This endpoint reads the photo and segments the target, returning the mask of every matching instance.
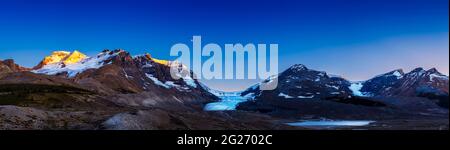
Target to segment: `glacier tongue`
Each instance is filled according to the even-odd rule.
[[[362,82],[354,82],[356,83],[352,83],[349,87],[349,88],[353,93],[353,95],[358,96],[366,96],[360,91],[363,86]]]
[[[239,103],[244,102],[249,100],[249,98],[247,97],[240,96],[241,92],[216,92],[217,96],[221,99],[219,102],[215,102],[207,104],[204,108],[205,111],[220,111],[235,110]]]

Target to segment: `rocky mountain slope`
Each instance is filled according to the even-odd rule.
[[[31,70],[31,69],[20,66],[13,61],[15,60],[9,59],[5,60],[0,60],[0,77],[9,73],[18,72],[27,71]]]
[[[434,92],[441,95],[448,94],[448,77],[444,75],[439,72],[434,68],[427,70],[422,69],[424,68],[417,68],[408,73],[405,73],[401,70],[395,70],[388,73],[377,76],[369,80],[362,82],[361,92],[368,96],[405,96],[412,97],[417,96],[424,92]]]

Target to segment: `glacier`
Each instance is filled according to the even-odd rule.
[[[221,92],[215,91],[211,93],[216,93],[215,95],[219,97],[220,99],[220,101],[207,104],[204,108],[205,111],[220,111],[235,110],[239,103],[247,101],[250,99],[249,96],[240,96],[241,94],[241,92]]]

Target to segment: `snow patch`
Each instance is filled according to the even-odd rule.
[[[166,81],[165,84],[170,87],[178,87],[180,86],[176,84],[172,81]]]
[[[331,78],[343,78],[343,76],[334,74],[329,74],[327,75]]]
[[[164,87],[168,89],[172,87],[170,86],[166,84],[165,84],[157,79],[157,78],[150,74],[146,74],[148,73],[144,74],[156,84],[160,86]]]
[[[314,98],[314,95],[310,95],[312,96],[299,96],[296,98],[301,98],[305,99]]]
[[[402,75],[399,71],[395,71],[392,75],[396,76],[398,80],[399,79],[403,77]]]
[[[299,72],[297,71],[307,70],[306,66],[300,64],[296,64],[292,66],[291,69],[294,69],[292,70]]]
[[[149,63],[147,63],[143,65],[142,68],[149,68],[153,67],[153,65]]]
[[[283,93],[279,93],[278,97],[279,95],[279,97],[283,97],[287,99],[294,98],[294,97],[288,95]]]
[[[185,91],[189,90],[189,87],[183,86],[177,84],[176,85],[174,81],[167,81],[163,83],[163,82],[159,80],[151,74],[146,74],[148,73],[144,74],[150,79],[157,85],[161,86],[168,89],[173,88],[175,88],[180,91]]]
[[[123,69],[122,69],[126,78],[129,79],[135,78],[133,77],[128,75],[126,71]]]
[[[339,89],[339,87],[335,85],[330,85],[326,84],[327,87],[333,88],[337,90]]]
[[[242,97],[249,99],[255,99],[255,94],[253,93],[249,93],[245,95]]]
[[[193,80],[190,76],[187,76],[183,77],[184,82],[189,86],[194,87],[192,88],[197,88],[197,84],[196,84],[195,80]]]
[[[318,77],[313,81],[318,82],[320,81],[320,77]]]
[[[448,76],[435,74],[430,74],[429,79],[431,81],[435,80],[433,79],[436,78],[443,79],[444,80],[448,80]]]

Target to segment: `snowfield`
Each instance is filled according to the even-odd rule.
[[[76,63],[70,64],[64,64],[63,62],[59,62],[50,64],[44,66],[40,69],[31,71],[34,73],[51,75],[55,75],[61,73],[67,72],[70,78],[74,77],[78,74],[84,72],[85,70],[92,69],[97,69],[107,64],[103,63],[109,58],[110,58],[117,55],[118,53],[109,54],[109,52],[104,52],[99,54],[95,57],[89,57],[82,60]]]

